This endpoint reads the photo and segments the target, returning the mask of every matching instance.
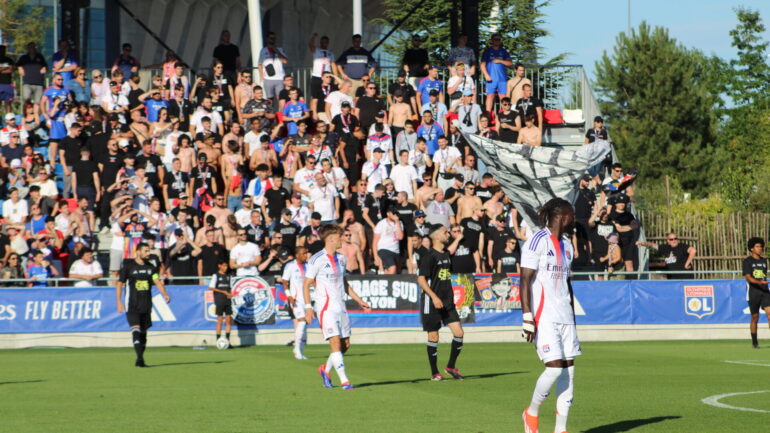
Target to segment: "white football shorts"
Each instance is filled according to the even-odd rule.
[[[335,336],[339,336],[341,338],[349,338],[351,334],[350,320],[347,312],[331,312],[327,310],[318,312],[317,316],[323,333],[324,339],[328,339]]]
[[[556,360],[571,360],[582,353],[576,330],[575,324],[565,324],[546,322],[541,322],[537,328],[537,332],[534,342],[536,346],[537,353],[541,361],[545,363]]]

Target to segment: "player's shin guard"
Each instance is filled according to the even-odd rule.
[[[536,384],[528,411],[531,416],[538,416],[540,406],[549,395],[551,389],[561,374],[563,369],[559,368],[546,367],[545,371],[540,376]]]
[[[438,343],[429,341],[427,344],[427,352],[432,375],[436,375],[440,373],[437,366],[438,352]]]
[[[344,358],[342,352],[334,352],[329,355],[329,360],[337,373],[341,383],[349,382],[345,372]]]
[[[132,343],[136,353],[137,360],[143,360],[143,351],[142,338],[141,336],[142,332],[138,329],[132,329]]]
[[[559,377],[556,387],[557,397],[556,408],[557,408],[555,428],[555,432],[563,432],[567,430],[566,427],[568,414],[573,400],[573,388],[574,366],[569,367],[564,369]]]
[[[451,344],[451,348],[449,360],[447,364],[447,368],[455,368],[455,364],[458,357],[462,349],[463,345],[463,337],[454,337]]]

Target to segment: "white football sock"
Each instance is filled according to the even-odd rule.
[[[530,405],[528,409],[529,414],[533,416],[538,416],[540,406],[543,402],[550,394],[550,390],[562,372],[563,368],[546,367],[544,372],[540,376],[537,381]]]
[[[330,354],[330,359],[335,370],[336,371],[341,383],[349,382],[345,372],[344,359],[342,352],[335,352]]]
[[[302,355],[306,339],[306,327],[307,323],[304,321],[299,321],[296,326],[295,331],[294,353]]]
[[[566,427],[569,410],[573,400],[573,388],[574,366],[569,367],[564,369],[559,378],[556,386],[557,398],[556,408],[557,408],[555,428],[555,432],[560,433],[566,431]]]

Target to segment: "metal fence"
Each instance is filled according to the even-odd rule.
[[[571,274],[574,279],[602,281],[600,280],[620,280],[624,279],[643,280],[663,279],[670,275],[692,275],[695,271],[639,271],[629,272],[621,271],[609,273],[605,271],[576,271]],[[743,278],[740,270],[710,270],[706,271],[696,271],[700,279],[738,279]],[[178,277],[164,278],[164,284],[171,285],[196,285],[207,284],[210,277],[206,276]],[[68,278],[48,278],[49,287],[28,287],[29,289],[44,288],[65,288],[69,289],[76,288],[74,284],[83,280]],[[7,279],[0,282],[0,289],[19,288],[27,287],[31,283],[29,279]],[[103,287],[111,289],[117,280],[116,278],[105,277],[97,280],[90,287]],[[672,280],[677,278],[668,278]],[[368,274],[373,276],[376,274]]]
[[[546,108],[551,109],[577,109],[582,111],[585,122],[585,128],[591,128],[593,116],[601,115],[584,69],[581,65],[528,65],[525,75],[533,83],[533,95],[543,101]],[[378,69],[372,79],[378,86],[382,94],[385,94],[389,85],[397,80],[397,75],[400,68],[394,67],[384,67]],[[287,72],[294,77],[296,86],[303,90],[304,94],[309,98],[312,67],[300,67],[298,68],[287,68]],[[141,80],[140,86],[147,86],[151,81],[151,77],[155,75],[162,75],[162,69],[140,69],[139,74]],[[474,79],[477,92],[477,102],[483,105],[484,96],[486,91],[484,77],[478,74]],[[441,69],[438,74],[446,89],[450,74],[449,69]],[[209,77],[212,71],[208,68],[195,69],[195,74],[203,74]],[[190,83],[194,82],[195,77],[192,71],[188,69],[186,73]],[[16,75],[15,86],[18,92],[21,88],[21,77]],[[109,69],[100,69],[107,78],[110,74]],[[259,75],[258,70],[254,69],[253,74],[257,83]],[[92,68],[86,72],[90,82]]]

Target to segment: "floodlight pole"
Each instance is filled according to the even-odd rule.
[[[252,76],[255,83],[262,83],[262,78],[257,69],[259,55],[263,47],[263,41],[262,18],[260,0],[248,0],[248,11],[249,31],[251,47],[252,67]]]

